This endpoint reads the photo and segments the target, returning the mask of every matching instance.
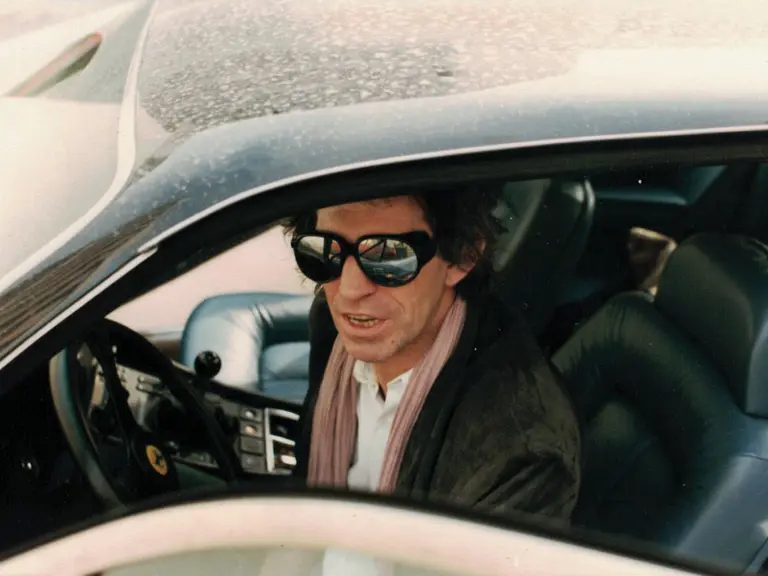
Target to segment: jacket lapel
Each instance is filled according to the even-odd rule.
[[[480,323],[480,311],[477,300],[469,300],[467,304],[467,314],[463,330],[455,349],[438,376],[428,394],[421,412],[415,423],[406,447],[399,472],[396,491],[402,495],[421,499],[427,494],[446,431],[455,407],[462,392],[462,384],[465,380],[464,376],[473,354]]]

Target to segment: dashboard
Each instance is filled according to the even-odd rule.
[[[0,481],[0,551],[4,552],[27,541],[97,516],[103,509],[84,475],[75,461],[60,427],[49,390],[48,365],[44,363],[34,369],[25,381],[5,392],[0,400]]]
[[[251,476],[290,476],[296,465],[295,446],[299,416],[297,407],[269,397],[249,394],[229,388],[212,380],[206,382],[202,391],[194,372],[184,365],[173,363],[180,374],[201,392],[237,455],[244,471]],[[204,470],[215,471],[218,467],[205,445],[204,439],[197,434],[199,427],[185,415],[182,408],[161,380],[151,374],[118,363],[118,374],[129,395],[128,401],[137,423],[161,436],[166,452],[176,461]],[[96,365],[89,411],[90,419],[98,421],[107,409],[109,398],[101,368]]]
[[[106,510],[75,460],[63,434],[50,392],[49,368],[46,362],[35,368],[25,381],[4,394],[0,408],[0,551],[9,549],[26,541],[101,515]],[[295,439],[298,435],[299,407],[279,399],[251,394],[227,387],[212,380],[201,390],[192,369],[175,363],[178,374],[195,385],[212,410],[247,475],[256,480],[290,478],[296,464]],[[138,362],[131,361],[118,364],[118,374],[128,395],[128,403],[138,423],[162,439],[166,453],[178,462],[201,471],[207,476],[218,476],[218,466],[208,450],[206,437],[197,421],[186,414],[165,385],[147,370],[134,369]],[[87,409],[90,425],[110,429],[110,404],[100,367],[95,364],[83,373],[82,407]]]

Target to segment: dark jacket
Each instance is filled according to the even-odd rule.
[[[578,420],[553,368],[544,356],[521,318],[505,310],[501,304],[487,297],[468,301],[467,318],[458,344],[430,391],[407,444],[397,483],[397,493],[412,498],[426,498],[431,501],[471,507],[493,513],[516,511],[569,519],[576,502],[580,483],[580,438]],[[315,299],[310,316],[310,387],[303,408],[300,437],[296,448],[298,477],[306,477],[313,412],[324,369],[337,333],[322,293]]]

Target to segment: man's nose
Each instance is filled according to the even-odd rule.
[[[376,290],[376,285],[368,279],[362,271],[354,258],[350,257],[345,260],[340,279],[339,292],[342,297],[351,300],[358,300],[372,293]]]

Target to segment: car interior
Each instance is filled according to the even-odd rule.
[[[561,375],[582,422],[583,479],[573,527],[644,541],[680,557],[707,561],[737,573],[760,569],[768,554],[768,499],[763,498],[768,470],[768,331],[768,165],[739,163],[714,166],[654,166],[640,169],[486,184],[501,187],[501,200],[494,212],[505,228],[492,254],[494,292],[508,305],[519,308]],[[35,371],[25,386],[17,386],[0,406],[0,462],[10,463],[0,476],[0,540],[4,549],[108,507],[164,492],[170,485],[199,486],[236,480],[258,487],[289,480],[295,463],[293,449],[301,405],[308,386],[309,336],[308,317],[314,294],[257,290],[212,294],[200,301],[178,330],[138,333],[114,321],[104,321],[93,333],[109,336],[115,357],[91,335],[85,349],[74,345]],[[172,458],[174,470],[155,481],[120,479],[121,441],[147,444],[151,440]],[[139,423],[132,432],[124,429],[131,418]],[[124,400],[130,415],[116,407]],[[79,470],[98,459],[102,465]]]

